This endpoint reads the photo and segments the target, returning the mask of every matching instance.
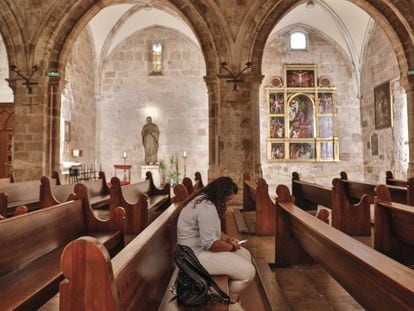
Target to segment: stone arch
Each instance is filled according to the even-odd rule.
[[[372,17],[383,29],[392,43],[398,60],[403,85],[409,88],[408,79],[408,68],[414,68],[414,41],[409,21],[411,17],[407,15],[407,8],[411,6],[408,0],[400,1],[387,1],[386,3],[373,0],[364,1],[360,0],[351,0],[349,1],[358,6]],[[276,2],[266,0],[256,11],[252,11],[248,19],[245,21],[249,26],[244,36],[245,42],[242,53],[252,60],[253,64],[253,69],[257,74],[261,73],[261,66],[264,48],[268,37],[275,26],[280,20],[284,14],[302,3],[301,1],[293,0]]]
[[[44,66],[50,69],[57,69],[64,77],[64,66],[71,46],[79,34],[92,17],[97,14],[100,10],[109,5],[125,3],[125,0],[106,0],[98,2],[90,0],[74,0],[67,1],[64,8],[54,9],[55,14],[51,14],[46,18],[41,31],[37,34],[37,38],[33,42],[40,42],[36,49],[35,57],[43,60]],[[213,74],[217,74],[219,67],[219,55],[229,55],[226,45],[219,44],[221,41],[213,36],[211,29],[211,24],[217,21],[214,10],[209,6],[198,2],[194,3],[188,0],[158,0],[152,5],[163,6],[178,13],[191,27],[198,38],[204,55],[207,71],[207,75]],[[202,16],[209,15],[208,20]],[[61,15],[57,15],[56,12],[61,12]],[[224,35],[218,37],[223,39]],[[223,50],[219,52],[218,47]],[[214,27],[215,31],[219,28]]]
[[[20,69],[25,71],[33,65],[27,63],[25,44],[28,41],[26,36],[22,31],[24,23],[21,18],[19,11],[12,1],[10,4],[3,0],[0,4],[0,31],[6,50],[9,65],[10,64],[14,64]]]

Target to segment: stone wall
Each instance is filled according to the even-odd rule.
[[[76,161],[86,165],[93,164],[97,158],[95,150],[96,130],[96,111],[95,88],[95,53],[93,44],[86,28],[79,36],[71,49],[66,68],[66,74],[65,79],[67,83],[62,93],[61,120],[61,163],[64,161]],[[64,125],[65,121],[70,122],[70,141],[65,141],[64,134]],[[78,149],[82,150],[82,157],[76,160],[72,156],[72,149]]]
[[[360,118],[360,106],[357,97],[358,91],[355,73],[351,61],[340,47],[315,32],[308,30],[308,50],[303,52],[289,51],[289,32],[287,31],[277,34],[267,42],[262,65],[262,71],[265,76],[260,95],[260,113],[261,131],[260,135],[261,145],[261,157],[263,176],[269,183],[274,184],[284,183],[291,186],[291,173],[295,171],[299,172],[302,179],[330,185],[333,178],[338,177],[341,170],[347,171],[351,179],[363,179],[363,160]],[[318,76],[329,76],[333,84],[337,89],[336,93],[337,115],[337,131],[339,142],[340,161],[324,163],[318,162],[268,162],[266,152],[267,125],[267,108],[265,104],[265,91],[264,86],[268,85],[272,76],[283,76],[283,64],[318,64]]]
[[[365,178],[368,180],[385,182],[385,170],[392,170],[398,178],[406,178],[408,163],[408,140],[407,117],[407,106],[405,92],[401,87],[398,80],[400,76],[397,60],[392,45],[383,30],[376,24],[373,29],[365,52],[361,78],[362,101],[361,106],[363,141],[364,161],[371,164],[365,168]],[[393,102],[393,120],[394,126],[383,129],[375,130],[374,91],[375,87],[387,81],[391,81],[392,96]],[[375,133],[378,138],[378,155],[372,155],[372,147],[371,138]]]
[[[9,77],[9,66],[6,49],[3,41],[1,35],[0,36],[0,102],[13,102],[14,98],[12,90],[9,86],[7,81],[5,79]]]
[[[132,165],[132,179],[140,179],[140,169],[144,161],[144,150],[142,144],[141,131],[148,115],[160,129],[158,160],[165,161],[168,171],[170,167],[169,160],[170,156],[179,156],[179,171],[183,173],[183,152],[187,151],[187,176],[193,177],[195,171],[200,171],[207,181],[208,159],[208,101],[206,85],[203,79],[205,72],[205,65],[201,51],[196,45],[183,35],[173,30],[160,27],[153,27],[134,34],[119,45],[105,62],[102,72],[102,82],[98,110],[99,115],[97,143],[102,166],[109,177],[113,172],[113,164],[123,163],[122,152],[127,152],[127,163]],[[164,54],[162,75],[151,75],[150,50],[153,39],[163,43]]]

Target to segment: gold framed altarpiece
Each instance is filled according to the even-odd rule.
[[[281,82],[277,86],[271,85],[265,88],[268,120],[267,141],[267,159],[272,162],[285,161],[317,162],[339,161],[339,144],[336,127],[336,88],[332,86],[331,80],[327,77],[317,77],[317,65],[284,65],[284,78],[274,79]]]

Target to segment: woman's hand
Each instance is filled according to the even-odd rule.
[[[227,243],[231,244],[232,245],[233,245],[236,250],[240,249],[240,247],[239,240],[235,238],[231,237],[230,236],[227,240]]]

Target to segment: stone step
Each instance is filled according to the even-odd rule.
[[[252,260],[256,268],[257,274],[256,274],[264,295],[263,295],[268,305],[269,310],[274,311],[287,311],[291,310],[289,304],[285,295],[276,280],[274,274],[266,261],[263,257],[257,257]]]

